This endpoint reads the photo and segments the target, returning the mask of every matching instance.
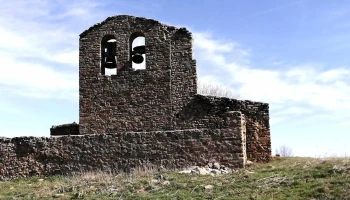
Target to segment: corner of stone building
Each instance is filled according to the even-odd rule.
[[[225,113],[225,121],[227,129],[231,131],[235,139],[234,142],[235,142],[237,146],[238,152],[235,152],[236,158],[236,167],[241,168],[245,168],[246,162],[247,162],[246,143],[246,120],[244,114],[241,113],[243,112],[237,111],[229,111]]]
[[[246,136],[246,118],[244,114],[242,114],[241,127],[242,144],[243,156],[243,167],[244,169],[247,162],[247,158],[246,143],[247,145]]]

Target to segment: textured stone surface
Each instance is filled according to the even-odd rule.
[[[233,111],[239,111],[244,114],[246,126],[246,148],[247,158],[252,161],[261,162],[265,162],[271,160],[271,144],[269,120],[269,105],[266,103],[256,102],[245,100],[230,99],[223,97],[217,97],[205,96],[197,94],[193,96],[192,100],[179,112],[178,117],[174,120],[177,129],[198,128],[226,128],[225,120],[224,116]]]
[[[217,168],[209,167],[208,165],[204,167],[194,166],[192,166],[186,169],[180,171],[177,173],[189,174],[206,175],[211,175],[211,176],[223,174],[232,173],[237,172],[233,169],[230,169],[226,167]]]
[[[241,111],[246,117],[247,139],[246,143],[248,159],[254,161],[269,161],[271,154],[269,119],[269,106],[265,103],[215,97],[208,97],[196,94],[197,82],[196,63],[192,56],[193,50],[192,35],[187,29],[164,25],[154,20],[124,15],[107,18],[104,22],[95,25],[80,35],[80,63],[79,67],[80,97],[80,134],[97,134],[133,131],[147,131],[178,130],[202,128],[224,128],[224,113],[228,111]],[[116,75],[108,76],[100,75],[100,52],[101,42],[105,35],[112,35],[116,38],[117,46],[117,65],[121,66]],[[141,33],[145,36],[146,50],[146,70],[139,70],[135,71],[131,70],[130,49],[130,43],[135,33]]]
[[[244,135],[241,124],[244,119],[240,112],[235,112],[231,118],[233,122],[232,127],[225,129],[192,129],[177,131],[133,132],[119,134],[101,134],[74,136],[63,136],[47,138],[45,137],[34,137],[0,138],[0,180],[6,180],[20,177],[37,176],[46,176],[58,174],[69,174],[73,172],[79,172],[95,170],[103,170],[108,172],[129,171],[133,168],[147,164],[150,164],[167,168],[182,168],[195,165],[204,166],[211,160],[215,160],[222,164],[231,168],[240,168],[244,167],[245,161],[242,143]]]
[[[174,116],[196,93],[197,87],[196,64],[192,57],[192,34],[184,28],[178,28],[162,24],[154,20],[124,15],[109,18],[103,22],[94,26],[80,35],[79,57],[80,111],[80,134],[95,134],[131,131],[145,131],[174,130],[172,122]],[[116,52],[118,71],[116,75],[106,76],[101,74],[101,42],[106,35],[115,37],[117,48]],[[131,67],[132,62],[130,58],[131,46],[131,40],[135,34],[141,34],[145,36],[146,50],[146,69],[134,71]]]
[[[52,126],[50,129],[50,134],[51,136],[66,135],[78,135],[80,134],[79,129],[79,124],[78,124],[74,122],[70,124],[65,124],[57,126]]]

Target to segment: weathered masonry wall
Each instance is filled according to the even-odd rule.
[[[70,124],[64,124],[57,126],[52,126],[50,129],[50,134],[51,136],[68,135],[78,135],[80,134],[79,129],[79,124],[78,124],[74,122]]]
[[[212,129],[227,128],[225,124],[224,113],[230,111],[240,111],[247,117],[247,155],[249,160],[256,161],[269,161],[271,154],[271,145],[269,121],[269,109],[268,104],[264,103],[215,97],[207,97],[197,94],[197,81],[196,62],[193,58],[193,35],[185,28],[179,28],[165,25],[155,20],[124,15],[110,17],[102,22],[91,27],[80,35],[79,48],[79,68],[80,98],[79,111],[80,115],[79,134],[93,134],[116,133],[135,131],[140,132],[194,129]],[[109,76],[101,75],[101,43],[106,36],[116,38],[117,75]],[[132,70],[130,57],[131,47],[130,42],[136,35],[144,35],[146,50],[146,70]]]
[[[210,128],[214,129],[221,128],[226,128],[225,121],[223,117],[229,111],[238,111],[245,115],[247,125],[246,123],[247,135],[247,159],[252,161],[263,162],[268,162],[271,158],[271,143],[269,119],[269,104],[266,103],[256,102],[246,100],[244,101],[235,99],[231,99],[223,97],[216,97],[199,95],[195,95],[187,105],[185,106],[178,112],[174,121],[175,125],[174,124],[175,129],[206,128]]]
[[[73,172],[80,172],[96,170],[102,170],[114,172],[128,171],[132,168],[148,163],[158,166],[162,165],[166,168],[180,168],[195,165],[205,165],[211,160],[215,160],[226,166],[233,168],[240,168],[244,167],[246,161],[245,142],[245,117],[239,112],[227,112],[225,119],[229,128],[223,129],[196,129],[176,131],[132,132],[120,134],[98,134],[92,135],[70,136],[50,137],[52,138],[39,137],[0,138],[0,180],[7,180],[20,177],[37,176],[46,176],[62,174],[66,175]]]
[[[260,162],[268,162],[271,158],[271,144],[269,120],[269,105],[265,103],[238,100],[221,97],[215,97],[199,95],[195,95],[188,104],[180,109],[172,119],[172,129],[178,130],[193,129],[214,129],[227,128],[226,118],[225,117],[228,111],[239,111],[243,113],[246,119],[247,139],[246,146],[247,144],[247,156],[248,160]],[[69,132],[73,128],[69,127],[66,127],[67,131],[62,128],[55,131],[59,134],[61,130],[62,135],[68,135],[62,133]],[[74,123],[72,126],[75,127]]]
[[[184,28],[178,28],[162,24],[156,20],[123,15],[108,18],[104,21],[91,27],[80,35],[79,46],[79,83],[80,87],[79,120],[81,134],[95,134],[131,131],[145,131],[174,130],[172,126],[172,119],[174,115],[182,106],[187,104],[196,91],[197,87],[196,64],[192,57],[192,34]],[[101,75],[101,43],[106,36],[116,39],[117,74],[110,76]],[[146,48],[146,69],[134,71],[131,67],[130,53],[131,49],[130,43],[135,35],[144,35]]]

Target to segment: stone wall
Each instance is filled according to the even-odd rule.
[[[122,15],[108,18],[104,21],[91,27],[80,35],[79,63],[80,97],[80,134],[118,133],[132,131],[157,131],[211,128],[215,129],[226,128],[224,122],[224,113],[228,111],[240,111],[247,117],[247,157],[253,161],[269,161],[271,154],[271,146],[269,122],[269,109],[268,104],[264,103],[215,97],[207,97],[197,94],[197,81],[196,62],[193,58],[193,36],[187,29],[164,25],[155,20],[130,16]],[[117,46],[117,63],[120,68],[116,75],[106,76],[101,74],[100,63],[101,57],[100,53],[101,43],[105,35],[111,35],[116,38]],[[130,41],[135,33],[141,33],[145,36],[146,46],[146,70],[131,71],[130,48]]]
[[[230,99],[223,97],[204,96],[198,94],[193,97],[186,106],[183,106],[174,116],[168,129],[175,130],[198,129],[214,129],[227,128],[226,116],[228,111],[239,111],[243,113],[246,119],[247,139],[246,144],[247,154],[247,158],[252,161],[261,162],[268,162],[271,158],[271,144],[269,118],[269,105],[266,103],[256,102],[245,100]],[[118,123],[118,127],[123,127],[123,124]],[[149,130],[150,128],[146,126],[145,129]],[[137,119],[134,123],[138,123]],[[127,128],[132,129],[132,126]],[[122,130],[126,129],[120,128]]]
[[[79,124],[78,124],[74,122],[70,124],[64,124],[57,126],[52,126],[50,129],[50,134],[51,136],[68,135],[78,135],[80,134],[79,129]]]
[[[191,97],[196,94],[197,86],[196,63],[192,56],[192,35],[188,30],[165,25],[155,20],[123,15],[108,18],[104,21],[91,27],[80,35],[79,46],[79,75],[80,95],[79,112],[80,134],[96,134],[132,131],[146,131],[173,130],[172,123],[174,114],[190,101]],[[118,70],[116,75],[106,76],[101,73],[101,53],[102,43],[106,37],[115,38],[117,47],[116,52]],[[146,46],[146,69],[134,71],[131,67],[131,42],[135,35],[144,35]]]
[[[228,111],[238,111],[244,114],[246,119],[247,139],[246,143],[247,147],[247,156],[248,160],[259,162],[268,162],[271,158],[271,143],[269,119],[269,104],[244,100],[231,99],[223,97],[204,96],[198,94],[193,97],[189,103],[185,106],[175,115],[174,124],[174,129],[208,128],[216,129],[221,128],[227,128],[224,117]]]
[[[162,165],[166,168],[180,168],[194,165],[205,166],[210,160],[215,160],[228,167],[235,168],[240,168],[244,167],[246,160],[246,155],[244,147],[245,139],[245,117],[239,112],[227,112],[225,116],[226,124],[228,128],[222,129],[194,129],[175,131],[131,132],[119,134],[102,134],[71,136],[61,136],[48,138],[44,137],[32,137],[0,138],[0,180],[7,180],[20,177],[37,176],[47,176],[60,174],[67,175],[73,172],[80,172],[98,170],[109,171],[115,173],[121,171],[128,171],[133,168],[147,164],[150,164],[158,166]]]

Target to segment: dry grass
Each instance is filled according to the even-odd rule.
[[[198,81],[197,93],[199,94],[212,96],[223,97],[231,98],[235,99],[239,99],[240,97],[239,95],[232,90],[232,88],[216,84],[212,82],[210,82]]]
[[[50,177],[42,179],[36,178],[20,179],[9,182],[0,182],[0,199],[50,199],[54,198],[59,199],[171,199],[175,200],[184,199],[350,199],[350,158],[309,158],[288,157],[284,158],[277,158],[272,162],[265,164],[255,164],[248,168],[240,170],[236,173],[217,176],[203,176],[183,174],[179,174],[173,171],[159,171],[150,166],[136,169],[128,174],[123,173],[115,175],[110,173],[100,172],[92,172],[79,174],[69,177]],[[212,185],[213,189],[205,189],[205,185]]]

